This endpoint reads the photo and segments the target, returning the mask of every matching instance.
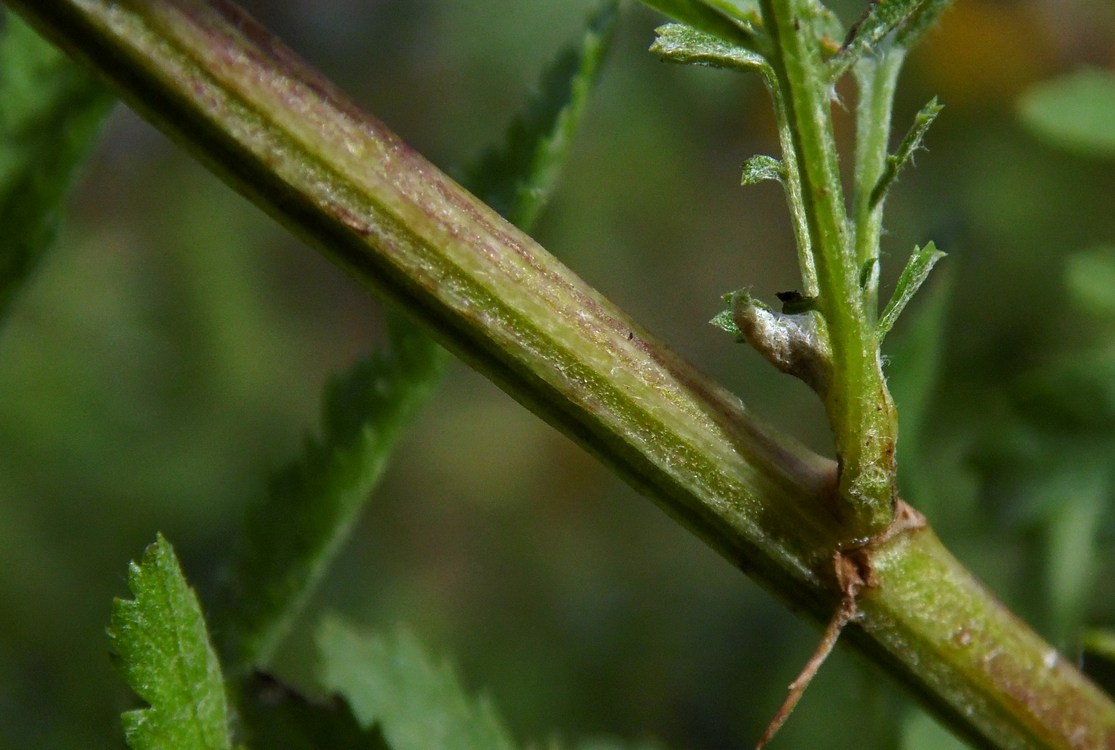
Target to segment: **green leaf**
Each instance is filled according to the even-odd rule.
[[[851,30],[845,47],[862,49],[870,51],[885,37],[897,28],[925,3],[925,0],[889,0],[885,2],[871,2],[865,10],[863,17]]]
[[[664,60],[670,62],[739,70],[769,70],[769,64],[762,55],[746,47],[725,41],[714,35],[693,28],[684,24],[672,23],[661,26],[656,29],[656,39],[650,48],[651,52],[657,54]]]
[[[36,35],[21,19],[11,13],[4,15],[4,25],[0,33],[0,228],[0,318],[6,313],[22,284],[27,280],[55,238],[60,222],[61,207],[80,167],[93,147],[113,100],[106,90],[53,46]]]
[[[761,23],[758,3],[745,0],[734,2],[730,0],[642,0],[645,4],[674,19],[695,29],[730,43],[759,51]]]
[[[526,229],[533,226],[555,187],[562,167],[568,155],[590,94],[596,82],[614,31],[618,14],[616,1],[603,2],[589,22],[579,45],[566,48],[545,71],[538,91],[509,129],[506,144],[502,150],[489,152],[465,173],[464,184],[518,227]]]
[[[333,383],[325,399],[322,439],[309,441],[300,461],[276,475],[267,500],[250,508],[235,569],[226,591],[222,639],[240,668],[267,665],[340,548],[387,465],[398,438],[440,382],[448,357],[420,328],[398,314],[389,317],[389,350],[373,354]],[[541,92],[510,128],[505,151],[486,155],[476,167],[466,171],[468,187],[505,213],[522,229],[529,229],[553,191],[559,169],[565,161],[615,24],[615,3],[609,0],[592,19],[577,51],[565,51],[544,75]]]
[[[785,174],[782,162],[776,158],[764,155],[754,155],[745,162],[742,173],[741,185],[752,185],[765,180],[783,181]]]
[[[1115,352],[1103,346],[1091,349],[1061,351],[1013,380],[1007,391],[1012,409],[993,424],[974,453],[974,465],[984,481],[982,508],[998,508],[1001,521],[1024,529],[1043,557],[1032,580],[1040,594],[1041,607],[1030,615],[1041,632],[1062,647],[1076,642],[1092,597],[1102,551],[1105,520],[1109,518],[1115,493],[1115,473],[1110,458],[1115,452]]]
[[[709,324],[736,337],[738,341],[743,342],[742,333],[734,318],[733,309],[729,308],[718,312],[713,318],[709,320]]]
[[[913,124],[894,154],[888,156],[884,170],[871,193],[869,204],[872,209],[881,202],[889,188],[897,179],[898,174],[907,164],[912,162],[914,153],[923,146],[924,136],[943,108],[934,97],[918,113]]]
[[[444,352],[424,333],[396,314],[389,319],[390,348],[370,355],[332,383],[325,398],[322,440],[309,440],[300,461],[275,476],[267,501],[252,507],[246,520],[241,552],[229,591],[222,636],[242,666],[266,665],[351,530],[359,512],[382,475],[398,437],[437,386],[447,359]]]
[[[888,0],[884,2],[871,2],[860,19],[851,29],[839,54],[831,62],[833,79],[837,78],[863,56],[880,53],[880,47],[893,32],[895,45],[909,48],[938,17],[952,0]]]
[[[915,247],[906,266],[901,274],[894,292],[890,300],[880,316],[877,326],[877,341],[882,341],[910,300],[923,283],[934,266],[946,254],[936,249],[935,244],[931,242],[922,248]]]
[[[1115,72],[1099,70],[1082,70],[1032,87],[1019,101],[1019,113],[1023,124],[1036,136],[1052,145],[1084,155],[1108,158],[1115,158]]]
[[[140,564],[130,564],[129,585],[135,600],[116,599],[113,603],[109,635],[118,668],[129,685],[151,707],[124,713],[122,719],[128,745],[134,750],[215,750],[232,748],[229,733],[229,715],[219,663],[210,643],[198,600],[184,578],[171,546],[161,535],[148,547]]]
[[[509,750],[515,746],[510,734],[488,701],[471,699],[465,692],[452,668],[431,658],[410,633],[400,630],[390,637],[361,632],[336,618],[326,618],[317,630],[317,642],[321,660],[320,681],[325,688],[342,696],[349,704],[358,720],[366,729],[378,725],[393,750],[426,750],[431,747],[446,750]]]

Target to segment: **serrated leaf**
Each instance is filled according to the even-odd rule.
[[[871,2],[867,7],[862,17],[852,28],[845,43],[845,49],[869,52],[882,40],[913,14],[918,8],[924,4],[925,0],[889,0],[885,2]]]
[[[126,739],[132,750],[220,750],[232,747],[229,735],[229,715],[220,667],[210,642],[198,600],[183,576],[171,545],[160,534],[138,564],[132,563],[129,570],[129,587],[135,599],[113,601],[109,636],[118,669],[134,692],[149,704],[149,708],[126,712],[122,717]]]
[[[465,173],[464,184],[518,227],[526,229],[533,225],[554,190],[561,169],[568,155],[590,94],[596,82],[613,35],[618,14],[616,1],[610,0],[603,3],[591,19],[579,44],[565,49],[544,72],[538,91],[509,129],[505,147],[489,152]]]
[[[244,665],[265,666],[349,533],[358,513],[382,475],[398,437],[438,385],[447,359],[443,351],[410,322],[394,314],[389,320],[389,348],[370,355],[332,383],[325,398],[322,439],[308,441],[301,460],[278,474],[272,482],[268,499],[248,510],[241,550],[229,590],[222,635],[231,650]]]
[[[393,750],[511,750],[515,745],[510,734],[488,701],[468,697],[451,667],[430,657],[411,634],[401,630],[387,637],[358,630],[336,618],[327,618],[321,623],[316,635],[321,667],[319,678],[323,687],[343,697],[351,707],[355,716],[366,729],[377,725]]]
[[[679,23],[670,23],[657,28],[655,41],[650,48],[651,52],[658,55],[665,61],[683,64],[691,64],[709,67],[742,70],[766,70],[770,66],[762,55],[748,48],[725,41],[716,36]]]
[[[1034,135],[1055,146],[1084,155],[1108,158],[1115,157],[1115,72],[1098,70],[1082,70],[1059,78],[1039,84],[1028,91],[1019,101],[1019,112],[1022,122]]]
[[[745,162],[742,172],[741,185],[752,185],[767,180],[774,180],[780,182],[784,179],[784,168],[782,162],[776,158],[765,155],[754,155]]]
[[[738,46],[758,50],[761,21],[757,2],[724,0],[642,0],[645,4],[686,25]]]
[[[880,53],[880,48],[893,33],[894,43],[901,47],[908,47],[913,44],[949,4],[952,0],[888,0],[884,2],[871,2],[858,22],[851,28],[839,53],[831,62],[831,78],[836,79],[864,56]]]
[[[0,32],[0,228],[0,318],[7,312],[15,296],[55,238],[60,222],[61,206],[74,181],[79,168],[91,150],[114,100],[97,81],[52,45],[38,37],[21,19],[10,13],[4,15],[4,25]]]
[[[915,247],[906,266],[900,276],[895,290],[890,300],[880,316],[877,326],[877,339],[880,343],[893,326],[898,317],[928,276],[934,265],[946,254],[936,249],[935,244],[931,242],[923,247]]]
[[[717,313],[713,318],[709,320],[709,324],[735,336],[738,340],[742,341],[742,333],[739,328],[734,319],[733,309],[729,308]]]
[[[912,125],[894,154],[888,155],[884,169],[872,191],[869,202],[870,207],[874,208],[882,201],[890,187],[897,179],[899,173],[907,164],[912,162],[914,153],[923,146],[924,138],[930,127],[943,108],[935,97],[918,112]]]

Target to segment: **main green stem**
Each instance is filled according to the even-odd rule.
[[[735,397],[702,376],[523,234],[445,176],[233,6],[176,0],[15,0],[10,5],[71,54],[96,69],[139,111],[203,159],[214,171],[367,285],[407,309],[446,344],[547,420],[574,438],[732,562],[795,608],[826,621],[841,599],[832,566],[833,551],[848,540],[833,515],[834,465],[762,426]],[[860,616],[847,630],[849,641],[906,684],[956,730],[979,745],[1018,748],[1115,748],[1115,704],[982,588],[944,548],[928,526],[914,526],[872,547],[868,561],[876,583],[859,597]]]
[[[832,430],[841,471],[834,508],[851,541],[865,540],[883,532],[895,518],[897,421],[894,406],[884,379],[874,321],[876,312],[868,306],[860,281],[861,264],[857,260],[854,232],[847,216],[833,131],[830,88],[821,52],[801,0],[761,0],[762,17],[773,42],[772,64],[778,83],[775,106],[784,110],[791,142],[783,144],[784,152],[793,155],[808,237],[808,255],[816,275],[817,307],[824,321],[831,357],[831,380],[822,395]]]

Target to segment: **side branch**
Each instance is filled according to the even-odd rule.
[[[365,284],[409,310],[449,347],[595,454],[732,562],[791,605],[825,621],[842,597],[830,563],[839,543],[827,505],[835,477],[834,465],[764,427],[730,394],[703,377],[533,242],[428,163],[235,7],[182,0],[18,0],[9,3],[56,43],[97,70],[140,112],[191,150],[226,180]],[[1115,705],[991,597],[924,528],[899,534],[871,552],[877,586],[860,591],[857,617],[844,634],[891,673],[898,675],[959,731],[983,745],[1018,747],[1115,747]]]
[[[882,371],[873,315],[868,312],[859,279],[861,266],[855,258],[855,240],[846,212],[835,141],[830,87],[810,16],[817,9],[814,0],[760,0],[761,13],[772,38],[773,55],[771,61],[781,94],[775,106],[784,108],[790,139],[782,144],[784,154],[792,154],[800,184],[798,195],[807,226],[811,266],[816,268],[817,306],[823,318],[832,362],[830,386],[822,396],[841,466],[837,503],[848,524],[849,538],[865,541],[882,533],[893,522],[896,496],[895,476],[896,414]]]

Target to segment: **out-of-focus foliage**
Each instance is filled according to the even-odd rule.
[[[4,316],[20,286],[35,268],[41,256],[57,234],[60,207],[79,165],[85,161],[114,99],[88,74],[13,16],[0,31],[0,319]]]
[[[614,2],[605,2],[591,20],[580,44],[565,49],[543,73],[539,90],[530,99],[510,127],[504,146],[487,152],[469,169],[463,179],[464,185],[518,227],[529,231],[552,196],[575,139],[592,90],[599,76],[617,19],[618,8]]]
[[[123,594],[122,564],[162,529],[206,602],[259,479],[298,450],[327,379],[383,340],[383,312],[351,283],[128,114],[120,113],[90,167],[57,246],[15,304],[0,339],[0,716],[0,746],[103,747],[120,743],[119,711],[131,705],[107,658],[103,629],[111,596]],[[953,7],[910,57],[894,119],[906,123],[935,94],[946,107],[917,163],[888,193],[887,251],[894,285],[905,253],[930,238],[947,253],[948,299],[932,278],[888,336],[889,374],[901,413],[900,472],[906,498],[927,512],[946,541],[998,594],[1074,655],[1079,634],[1072,622],[1115,626],[1115,541],[1110,498],[1091,471],[1111,449],[1094,432],[1057,428],[1061,450],[1032,439],[1050,420],[1022,386],[1031,372],[1109,345],[1114,336],[1099,282],[1105,247],[1115,241],[1115,177],[1108,162],[1075,157],[1032,137],[1014,114],[1023,91],[1068,69],[1115,66],[1115,10],[1106,0],[964,0]],[[465,683],[490,693],[515,736],[651,735],[680,748],[739,746],[758,736],[816,641],[812,630],[530,414],[462,366],[455,366],[383,478],[382,488],[314,603],[387,633],[402,619],[438,653],[452,653]],[[631,5],[552,207],[534,232],[546,247],[777,425],[828,452],[823,416],[808,390],[706,325],[725,288],[744,286],[773,305],[776,291],[798,287],[795,254],[780,185],[738,186],[746,157],[776,151],[774,124],[756,77],[663,64],[646,50],[662,17]],[[555,51],[574,35],[594,1],[488,0],[474,3],[255,3],[256,15],[421,151],[449,170],[469,162],[499,135]],[[776,742],[786,747],[943,749],[945,741],[877,674],[838,649]],[[275,667],[286,682],[309,685],[315,657],[311,624],[299,623]],[[1066,601],[1052,599],[1053,575],[1086,583]],[[865,2],[837,6],[847,25],[861,16]],[[1090,574],[1080,578],[1078,552],[1087,549]],[[1084,533],[1088,545],[1073,549],[1064,541]]]
[[[445,663],[437,663],[427,655],[411,634],[402,630],[391,636],[376,636],[361,632],[335,619],[325,619],[319,629],[319,642],[322,655],[322,682],[327,689],[345,698],[361,724],[368,728],[379,725],[392,750],[422,750],[435,747],[458,750],[510,750],[516,745],[489,700],[474,700],[467,696],[452,669]]]
[[[446,750],[509,750],[519,746],[488,697],[472,698],[467,694],[450,664],[432,658],[410,632],[401,629],[390,635],[366,632],[336,618],[326,616],[318,627],[317,637],[321,660],[320,673],[323,685],[348,703],[361,724],[367,728],[378,728],[392,750],[424,750],[428,748],[442,748]],[[630,743],[612,738],[600,737],[581,741],[573,746],[578,750],[661,750],[661,745],[652,741]],[[569,746],[552,738],[545,745],[546,750],[559,750]]]
[[[329,385],[325,398],[322,439],[308,439],[302,456],[273,478],[266,500],[251,505],[223,600],[221,637],[233,661],[240,667],[265,668],[350,533],[359,512],[382,477],[400,435],[434,391],[446,366],[445,352],[412,323],[394,315],[389,323],[389,346],[366,357]]]
[[[1019,102],[1020,113],[1026,125],[1039,136],[1054,144],[1083,154],[1110,158],[1115,157],[1115,71],[1083,70],[1044,83],[1031,89]]]
[[[1115,533],[1115,401],[1115,295],[1115,257],[1109,244],[1115,236],[1109,229],[1087,240],[1104,243],[1087,250],[1075,250],[1059,258],[1059,272],[1051,280],[1048,291],[1057,295],[1066,314],[1064,340],[1047,343],[1034,359],[1005,380],[1006,414],[989,422],[988,432],[974,454],[984,487],[983,496],[1006,524],[1024,530],[1032,544],[1033,582],[1046,606],[1036,622],[1056,643],[1077,648],[1089,619],[1092,604]],[[1097,71],[1085,71],[1033,86],[1019,101],[1020,119],[1036,138],[1052,146],[1088,156],[1107,157],[1115,153],[1115,76]]]

